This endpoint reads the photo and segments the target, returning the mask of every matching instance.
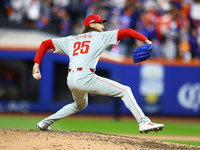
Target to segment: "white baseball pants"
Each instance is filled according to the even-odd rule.
[[[70,72],[69,73],[67,79],[67,83],[72,93],[75,102],[70,104],[66,105],[54,114],[44,119],[43,122],[46,125],[50,125],[54,123],[56,121],[63,118],[80,111],[84,109],[88,104],[88,94],[86,93],[91,93],[115,97],[120,97],[123,101],[125,105],[131,112],[134,116],[139,124],[142,123],[150,122],[150,119],[144,115],[143,111],[141,109],[138,105],[134,97],[130,88],[130,87],[121,84],[115,81],[102,77],[99,76],[94,73],[93,73],[88,69],[80,71],[74,70]]]

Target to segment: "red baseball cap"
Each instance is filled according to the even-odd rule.
[[[84,21],[84,26],[86,27],[91,24],[94,23],[101,22],[105,22],[108,20],[106,19],[101,19],[101,17],[97,14],[94,14],[87,16]]]

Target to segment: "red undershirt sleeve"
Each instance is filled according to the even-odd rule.
[[[34,59],[34,62],[39,64],[39,66],[41,62],[43,57],[48,50],[51,49],[55,49],[55,48],[51,39],[47,40],[46,40],[42,42],[38,50]]]
[[[148,38],[144,36],[138,32],[132,29],[128,28],[125,29],[119,29],[118,32],[118,38],[117,39],[118,41],[128,37],[131,37],[139,40],[145,42],[145,40]]]

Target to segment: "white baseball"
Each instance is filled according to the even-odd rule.
[[[34,79],[39,79],[40,75],[39,73],[34,73],[33,75]]]

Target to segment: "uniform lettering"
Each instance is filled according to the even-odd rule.
[[[76,36],[77,41],[78,40],[82,38],[90,38],[94,35],[88,34],[83,34],[85,35],[80,35]]]

